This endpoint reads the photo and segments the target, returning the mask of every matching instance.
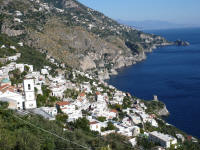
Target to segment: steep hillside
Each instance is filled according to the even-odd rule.
[[[100,13],[85,6],[74,0],[1,0],[0,12],[1,14],[0,19],[1,33],[16,37],[28,45],[61,61],[65,62],[68,66],[85,71],[90,71],[97,74],[102,74],[102,78],[108,77],[108,74],[115,73],[115,69],[116,69],[133,64],[145,58],[145,52],[150,51],[156,46],[169,44],[163,37],[147,34],[129,27],[121,25]]]

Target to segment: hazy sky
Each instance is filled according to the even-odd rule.
[[[135,21],[150,20],[158,20],[167,21],[175,23],[194,24],[200,25],[200,0],[78,0],[82,3],[88,6],[89,7],[104,13],[106,15],[114,19],[118,19]]]

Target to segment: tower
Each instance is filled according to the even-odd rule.
[[[32,109],[37,107],[36,104],[35,94],[34,87],[34,79],[30,78],[26,79],[25,78],[23,82],[25,97],[25,109]]]
[[[154,101],[158,101],[158,96],[156,95],[154,95]]]

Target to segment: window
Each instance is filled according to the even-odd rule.
[[[28,90],[31,90],[31,87],[29,83],[28,86]]]

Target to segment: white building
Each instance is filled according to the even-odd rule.
[[[18,93],[17,94],[17,90],[12,86],[8,85],[4,85],[0,87],[0,101],[4,102],[8,102],[9,106],[7,107],[10,109],[19,110],[24,109],[24,97]]]
[[[75,112],[75,105],[72,105],[70,102],[66,101],[61,101],[56,103],[57,108],[61,110],[63,113],[70,114],[74,112]]]
[[[23,42],[19,42],[18,45],[22,47],[23,46]]]
[[[23,72],[25,68],[26,65],[29,69],[29,72],[33,72],[33,65],[23,64],[17,64],[16,63],[15,68],[20,70],[20,72]]]
[[[34,87],[34,79],[30,78],[28,79],[24,79],[23,86],[24,86],[25,102],[25,108],[28,109],[32,109],[37,107],[36,103]]]
[[[134,148],[137,144],[137,142],[136,138],[133,138],[129,140],[129,141]]]
[[[60,99],[64,98],[64,92],[66,89],[66,87],[64,86],[57,86],[59,85],[51,87],[50,88],[51,92],[52,91],[51,95],[57,97],[62,98]]]
[[[14,21],[17,22],[22,23],[23,21],[22,20],[18,18],[14,18]]]
[[[96,101],[99,102],[105,102],[104,98],[104,94],[103,96],[100,92],[96,92]]]
[[[79,86],[81,86],[81,91],[85,91],[87,93],[91,93],[92,91],[91,90],[91,86],[89,82],[85,82]]]
[[[21,58],[21,53],[16,53],[16,55],[7,57],[7,61],[16,61],[20,56]],[[11,46],[12,49],[14,49],[16,48]]]
[[[174,137],[166,134],[160,133],[156,131],[152,131],[154,132],[150,132],[149,135],[149,139],[150,141],[159,143],[160,145],[166,148],[170,148],[172,144],[173,145],[176,145],[177,143],[177,139]]]
[[[57,111],[56,107],[41,107],[42,110],[47,113],[53,117],[55,117],[57,115]]]
[[[100,133],[101,133],[101,123],[97,122],[98,121],[94,121],[89,123],[90,127],[91,132],[92,131],[96,131]]]
[[[73,122],[79,118],[82,118],[83,117],[82,113],[83,112],[79,110],[75,110],[73,113],[69,114],[68,115],[68,120],[66,121],[70,122]]]
[[[41,74],[45,75],[49,75],[49,73],[47,69],[41,69]]]
[[[15,11],[17,17],[18,16],[22,16],[23,14],[19,11]]]

